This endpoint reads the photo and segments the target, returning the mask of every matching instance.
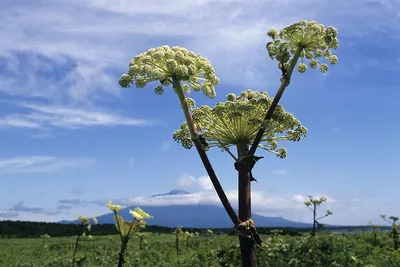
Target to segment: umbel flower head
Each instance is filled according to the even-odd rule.
[[[216,77],[214,69],[208,60],[182,47],[177,46],[171,47],[166,45],[156,48],[152,48],[147,51],[135,57],[130,63],[128,73],[121,76],[119,82],[121,87],[128,87],[132,84],[139,88],[143,88],[148,82],[158,81],[161,83],[155,89],[156,94],[161,95],[167,86],[173,84],[173,77],[182,82],[187,82],[183,85],[183,89],[186,93],[190,93],[191,88],[196,91],[202,90],[207,97],[212,98],[216,96],[214,87],[219,84],[219,79]]]
[[[214,107],[204,106],[193,109],[193,122],[198,131],[208,143],[209,147],[218,147],[224,150],[231,146],[237,145],[241,143],[251,144],[255,138],[258,131],[262,125],[265,114],[268,110],[273,100],[266,92],[261,92],[250,90],[242,92],[238,97],[234,94],[227,95],[227,101],[218,103]],[[298,141],[307,134],[307,129],[291,114],[285,111],[279,104],[273,114],[272,118],[267,125],[262,139],[260,145],[261,148],[282,157],[286,157],[286,150],[283,148],[278,148],[278,142],[283,140]],[[189,149],[193,146],[189,133],[187,124],[185,121],[179,130],[175,131],[173,138],[185,148]]]
[[[115,205],[111,203],[113,202],[109,201],[108,202],[106,205],[111,211],[116,212],[117,212],[123,209],[123,207],[119,205]]]
[[[138,207],[136,208],[134,210],[130,210],[129,212],[135,219],[139,221],[145,219],[150,219],[154,217],[145,212],[141,209]]]
[[[279,33],[276,29],[269,30],[267,34],[273,41],[267,43],[266,48],[271,59],[277,59],[279,63],[277,67],[282,68],[282,65],[288,70],[290,62],[297,51],[300,51],[301,62],[297,66],[298,72],[305,72],[308,66],[303,62],[307,61],[310,68],[319,68],[321,72],[326,73],[328,70],[328,65],[325,63],[321,63],[321,59],[324,58],[331,64],[336,64],[338,60],[337,56],[332,54],[331,49],[337,49],[339,45],[337,36],[339,31],[331,26],[327,27],[312,20],[308,21],[303,20],[283,28]]]

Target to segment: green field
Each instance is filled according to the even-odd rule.
[[[400,266],[400,252],[392,249],[392,241],[388,232],[379,232],[374,247],[372,233],[365,232],[357,234],[340,234],[320,233],[314,239],[307,233],[300,236],[294,236],[262,235],[263,245],[263,251],[257,251],[259,266],[302,266],[306,267],[349,266],[381,267]],[[183,267],[208,266],[240,266],[240,258],[237,237],[225,235],[201,236],[197,239],[192,237],[189,242],[182,236],[180,240],[180,256],[176,255],[175,236],[171,234],[150,233],[147,242],[140,251],[139,247],[139,240],[134,238],[129,242],[125,266],[179,266]],[[37,238],[0,238],[0,266],[8,267],[19,266],[41,267],[52,266],[56,267],[71,266],[71,259],[75,238],[71,237]],[[81,259],[79,266],[117,266],[120,241],[118,236],[108,235],[104,236],[95,236],[90,240],[82,237],[77,259]]]

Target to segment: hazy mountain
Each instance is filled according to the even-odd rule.
[[[155,217],[146,221],[149,225],[153,225],[171,227],[176,227],[179,225],[190,228],[228,228],[232,227],[232,223],[222,206],[198,204],[199,205],[181,205],[159,206],[149,206],[141,205],[140,208]],[[280,217],[269,217],[253,214],[252,218],[256,223],[256,227],[282,227],[305,228],[313,226],[307,223],[303,223],[287,220]],[[97,218],[100,224],[109,223],[114,223],[114,214],[110,212],[106,214],[98,216]],[[168,193],[154,195],[151,197],[159,197],[171,195],[180,195],[189,194],[188,192],[181,190],[173,190]],[[132,206],[123,209],[119,213],[125,220],[132,220],[132,217],[129,213],[129,209],[133,209],[137,206]],[[59,223],[74,223],[77,221],[66,221],[64,220]]]

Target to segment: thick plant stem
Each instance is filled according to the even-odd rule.
[[[264,121],[269,121],[272,117],[273,113],[277,106],[279,101],[288,85],[289,85],[292,73],[296,65],[301,53],[303,49],[302,47],[299,47],[295,53],[291,61],[289,68],[285,77],[282,77],[280,86],[277,93],[274,98],[272,103],[265,116]],[[250,149],[248,154],[250,155],[254,155],[258,146],[260,143],[265,131],[265,127],[261,127],[256,136]]]
[[[189,106],[186,101],[186,98],[183,91],[180,80],[173,76],[172,78],[174,87],[178,95],[182,108],[184,112],[185,118],[188,125],[191,137],[194,143],[196,148],[205,168],[220,199],[225,209],[234,225],[238,226],[241,222],[237,216],[230,203],[216,175],[213,168],[203,147],[200,140],[196,129],[195,129]]]
[[[239,218],[242,222],[249,220],[251,217],[251,178],[250,171],[247,165],[243,164],[239,164],[238,169],[238,196]],[[257,267],[257,261],[255,253],[255,248],[253,240],[247,238],[239,235],[240,248],[241,252],[242,264],[243,267]],[[248,143],[242,143],[237,145],[238,157],[240,159],[246,155],[248,151]]]
[[[124,254],[127,246],[128,240],[123,240],[123,243],[122,241],[121,246],[119,254],[118,263],[118,267],[123,267],[124,263],[125,263]]]
[[[397,230],[395,227],[392,231],[393,239],[394,246],[394,250],[398,250],[398,235],[399,235]]]
[[[313,229],[312,234],[313,238],[315,236],[316,228],[316,204],[314,204],[313,211]]]

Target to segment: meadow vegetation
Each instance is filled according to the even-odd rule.
[[[373,231],[354,234],[319,233],[313,238],[310,233],[303,233],[299,236],[289,235],[284,235],[278,230],[259,235],[263,241],[262,250],[257,250],[257,260],[258,266],[278,267],[282,266],[315,267],[343,266],[382,267],[400,266],[400,254],[394,250],[390,231],[378,231],[375,239]],[[236,267],[241,265],[240,251],[236,236],[223,233],[202,231],[198,237],[187,238],[185,232],[188,230],[184,229],[177,240],[176,233],[147,233],[146,244],[139,238],[132,239],[127,245],[124,256],[125,266],[148,267],[180,267],[215,266]],[[0,238],[0,266],[9,267],[68,267],[72,266],[71,254],[74,248],[76,236],[69,237],[52,237],[44,239],[39,237],[35,238]],[[81,237],[76,256],[77,262],[75,266],[118,266],[121,239],[119,235],[101,235],[103,236]],[[176,249],[178,243],[179,249],[178,255]]]

